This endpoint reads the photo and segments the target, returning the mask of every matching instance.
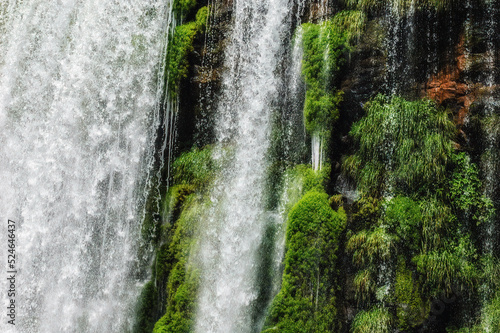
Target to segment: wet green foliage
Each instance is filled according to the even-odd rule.
[[[391,332],[391,327],[393,320],[392,316],[387,309],[380,307],[375,307],[367,311],[362,311],[357,314],[352,324],[351,331],[353,333],[387,333]]]
[[[454,125],[443,110],[439,110],[432,101],[426,100],[411,102],[398,97],[388,97],[379,95],[365,105],[366,116],[352,126],[351,134],[360,146],[356,153],[344,160],[344,170],[357,181],[359,190],[373,196],[379,195],[386,191],[392,191],[402,194],[412,194],[416,192],[434,192],[446,177],[446,168],[452,153],[452,140],[455,134],[455,129]]]
[[[336,315],[335,293],[338,287],[335,282],[337,250],[339,242],[339,236],[345,225],[346,215],[341,207],[337,213],[329,206],[327,194],[313,190],[306,193],[303,197],[292,209],[289,213],[286,238],[285,270],[283,276],[282,287],[272,304],[266,323],[266,328],[270,332],[332,332],[337,328]]]
[[[191,185],[197,188],[202,188],[208,185],[215,175],[218,168],[216,163],[212,157],[213,150],[209,146],[202,149],[195,147],[193,149],[180,155],[172,164],[172,170],[173,182],[174,184]]]
[[[492,202],[483,195],[484,188],[479,176],[478,168],[465,153],[454,151],[452,143],[456,130],[445,111],[437,109],[433,102],[426,100],[411,102],[398,97],[386,97],[380,95],[365,105],[366,116],[352,126],[351,133],[358,145],[355,154],[344,160],[344,171],[355,179],[363,196],[353,206],[346,247],[358,269],[353,282],[356,300],[369,310],[359,312],[352,324],[352,332],[389,331],[396,327],[401,330],[412,330],[428,319],[430,302],[442,295],[449,295],[458,290],[471,294],[482,282],[495,287],[496,281],[487,281],[485,271],[497,271],[499,267],[494,259],[480,261],[477,246],[472,236],[476,231],[475,226],[488,220],[494,212]],[[387,310],[386,320],[379,322],[370,316]]]
[[[156,265],[156,277],[157,281],[166,282],[165,290],[166,298],[166,309],[165,313],[162,317],[155,325],[153,333],[163,333],[167,332],[171,333],[190,332],[192,328],[197,286],[199,282],[196,270],[189,260],[191,252],[195,243],[194,237],[196,226],[206,205],[197,194],[192,194],[187,196],[182,204],[181,214],[170,231],[172,235],[168,244],[161,248],[157,256]]]
[[[394,302],[397,306],[396,311],[398,329],[404,331],[419,325],[427,318],[430,308],[430,302],[423,299],[420,290],[419,284],[414,280],[412,272],[406,268],[404,258],[399,260],[394,287]]]
[[[163,202],[163,213],[161,217],[162,224],[159,230],[158,243],[152,271],[152,280],[145,285],[138,307],[134,332],[177,333],[192,332],[194,316],[196,293],[199,284],[198,275],[195,266],[190,260],[196,244],[195,231],[209,204],[209,197],[204,195],[209,188],[218,168],[213,156],[213,148],[208,146],[202,149],[195,147],[179,156],[172,165],[172,183]]]
[[[479,174],[477,166],[471,162],[469,157],[465,153],[455,154],[453,160],[455,165],[455,169],[451,177],[449,187],[449,197],[455,209],[460,213],[471,215],[474,221],[481,223],[487,221],[494,212],[493,204],[489,198],[482,194],[482,183],[479,178]]]
[[[155,319],[157,304],[158,303],[157,296],[157,291],[153,281],[148,281],[144,286],[141,292],[137,306],[136,315],[136,322],[134,326],[133,333],[150,333],[153,329]]]
[[[168,87],[170,95],[174,98],[177,93],[181,80],[187,78],[190,66],[188,56],[194,49],[193,43],[196,37],[203,33],[205,31],[207,18],[209,13],[208,7],[202,7],[198,12],[194,21],[183,24],[176,27],[171,41],[169,45],[166,61],[167,61],[168,77]]]
[[[364,27],[365,18],[363,13],[355,11],[346,11],[338,14],[331,20],[318,24],[306,23],[302,25],[303,60],[302,65],[302,72],[306,85],[306,92],[304,108],[304,115],[306,128],[309,133],[315,133],[324,138],[328,138],[333,125],[339,117],[338,105],[342,100],[342,92],[336,89],[336,76],[345,59],[344,55],[350,48],[352,38],[359,36]]]
[[[197,0],[174,0],[173,8],[175,12],[181,15],[181,17],[187,15],[191,10],[195,8],[197,4]]]

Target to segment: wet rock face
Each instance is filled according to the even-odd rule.
[[[439,104],[447,107],[453,110],[456,115],[456,121],[458,125],[462,126],[471,104],[475,101],[475,96],[474,92],[464,80],[464,73],[467,61],[465,53],[466,52],[464,39],[462,35],[461,41],[457,47],[457,54],[456,61],[445,68],[437,74],[432,76],[425,84],[422,93],[422,97],[427,97],[435,101]]]
[[[383,10],[368,14],[369,18],[364,32],[354,50],[347,54],[338,84],[345,96],[341,108],[341,118],[338,124],[342,137],[346,134],[346,129],[363,114],[363,104],[378,93],[396,93],[411,99],[427,97],[452,111],[457,125],[462,128],[472,104],[492,95],[498,94],[499,71],[493,74],[493,85],[488,83],[489,67],[498,67],[500,33],[496,32],[496,39],[488,41],[487,20],[498,20],[498,16],[488,18],[487,9],[475,5],[473,12],[462,4],[452,10],[444,11],[420,10],[395,18]],[[194,43],[195,51],[190,57],[191,69],[189,77],[183,84],[181,95],[181,106],[193,120],[190,132],[201,145],[211,143],[213,124],[210,123],[219,94],[224,63],[224,51],[227,45],[231,27],[233,0],[217,0],[210,3],[212,7],[208,33]],[[329,0],[310,0],[294,4],[294,10],[303,22],[316,22],[341,10],[340,5]],[[397,88],[392,87],[397,81]]]

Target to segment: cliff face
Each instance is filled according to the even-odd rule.
[[[495,1],[343,1],[294,1],[289,34],[283,37],[289,47],[275,70],[283,85],[277,88],[283,96],[275,105],[266,200],[269,213],[280,214],[288,225],[282,232],[284,246],[277,286],[269,282],[274,273],[264,272],[275,258],[266,253],[256,265],[260,269],[257,301],[251,304],[255,331],[312,332],[476,332],[500,330],[500,296],[497,292],[500,285],[495,272],[500,271],[499,230],[500,188],[497,181],[500,170],[499,147],[500,132],[499,99],[500,5]],[[152,278],[163,307],[157,305],[150,320],[162,318],[155,327],[157,333],[166,327],[176,332],[192,332],[198,280],[179,237],[196,238],[196,221],[203,219],[202,207],[208,204],[213,181],[224,168],[211,158],[215,141],[216,112],[223,87],[222,78],[225,71],[225,51],[230,41],[233,25],[233,0],[208,2],[210,12],[206,33],[197,35],[188,54],[189,74],[181,79],[178,92],[177,143],[169,193],[162,199],[165,204],[155,275],[160,266],[163,276]],[[279,226],[266,235],[266,242],[279,242]],[[317,171],[311,169],[309,156],[319,156],[322,169]],[[171,325],[179,316],[185,316],[181,326]],[[312,251],[318,255],[318,262],[311,257]]]

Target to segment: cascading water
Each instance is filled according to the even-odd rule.
[[[138,290],[133,274],[143,208],[152,161],[160,101],[163,89],[160,60],[164,53],[165,31],[170,18],[171,2],[167,1],[47,0],[19,1],[12,0],[1,3],[0,40],[0,178],[1,187],[0,213],[3,229],[10,218],[18,224],[16,253],[18,273],[16,282],[17,332],[122,332],[130,328]],[[6,332],[13,328],[2,318],[1,331]],[[1,290],[7,290],[4,278]]]
[[[257,299],[257,252],[261,244],[266,223],[266,216],[263,194],[268,160],[266,156],[269,146],[273,103],[277,97],[279,80],[276,71],[284,51],[282,37],[289,33],[291,13],[291,0],[261,0],[251,1],[235,0],[233,6],[234,25],[230,44],[226,51],[226,72],[223,78],[222,97],[218,107],[216,134],[220,149],[229,149],[233,155],[230,164],[212,190],[212,208],[201,236],[200,257],[202,273],[196,320],[196,332],[253,332],[252,305]]]

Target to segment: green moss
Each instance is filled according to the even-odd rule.
[[[176,27],[174,33],[171,43],[169,44],[167,56],[168,82],[169,93],[173,97],[175,97],[178,91],[181,80],[187,78],[190,66],[188,56],[193,52],[194,48],[193,43],[196,37],[205,31],[207,18],[209,14],[208,7],[202,7],[197,13],[195,21],[183,24]]]
[[[191,11],[197,5],[197,1],[195,0],[174,0],[173,8],[175,12],[180,13],[182,13],[182,15],[185,15]]]
[[[391,327],[393,319],[387,309],[378,307],[375,307],[368,311],[362,311],[357,314],[353,322],[351,329],[351,333],[387,333],[391,332]]]
[[[199,283],[196,269],[189,261],[190,255],[195,245],[195,240],[194,235],[197,224],[201,217],[203,211],[206,207],[207,203],[202,201],[200,196],[192,194],[185,199],[180,216],[176,221],[173,230],[173,235],[169,243],[165,245],[166,249],[162,248],[161,257],[157,258],[158,261],[163,259],[164,268],[161,270],[157,267],[157,277],[163,272],[168,270],[168,279],[166,283],[166,312],[159,321],[155,324],[154,333],[162,333],[166,332],[173,333],[186,333],[191,331],[193,323],[194,310],[196,295],[196,291]]]
[[[350,231],[357,231],[368,228],[373,225],[379,220],[381,211],[380,207],[381,205],[381,201],[380,199],[365,195],[363,195],[353,204],[351,216]]]
[[[437,187],[442,184],[446,177],[446,169],[452,153],[452,142],[455,132],[455,128],[445,112],[436,108],[434,102],[427,100],[411,102],[398,97],[389,98],[381,95],[377,97],[365,105],[366,116],[353,125],[350,133],[360,145],[358,151],[344,160],[344,170],[356,180],[360,190],[373,196],[379,195],[387,189],[403,194],[426,193],[435,191]]]
[[[483,309],[483,313],[481,318],[483,330],[485,332],[500,332],[500,294],[487,304],[487,306]]]
[[[172,165],[172,175],[174,184],[188,184],[193,186],[198,189],[200,189],[207,186],[213,178],[218,168],[212,157],[213,149],[208,146],[202,149],[195,147],[189,151],[182,154],[177,158],[175,160]]]
[[[345,225],[346,215],[341,207],[338,212],[333,211],[328,203],[328,195],[313,190],[305,194],[303,198],[294,206],[289,215],[286,238],[285,270],[283,276],[282,287],[272,304],[265,328],[282,332],[321,332],[334,331],[338,326],[336,319],[335,293],[338,287],[335,282],[336,268],[336,256],[339,240],[339,236]]]
[[[411,253],[415,253],[419,250],[422,241],[421,234],[423,217],[419,203],[407,197],[396,197],[388,202],[384,219],[386,224],[390,227],[393,233],[397,235],[399,239],[403,242],[404,246],[409,249]]]
[[[133,333],[150,333],[153,329],[155,321],[156,312],[157,306],[157,291],[154,282],[150,281],[146,283],[142,289],[138,304],[137,303],[136,318],[136,322],[133,329]]]
[[[360,35],[365,25],[365,17],[363,13],[358,11],[345,11],[337,14],[332,20],[317,24],[306,23],[302,25],[302,39],[303,53],[302,72],[306,85],[306,92],[304,108],[304,114],[306,129],[311,133],[317,134],[323,138],[328,138],[332,126],[339,117],[338,105],[342,100],[342,92],[335,89],[336,74],[345,60],[343,55],[350,47],[351,40]]]
[[[428,316],[430,309],[430,302],[424,301],[419,291],[418,284],[414,280],[411,271],[407,269],[403,257],[399,260],[394,289],[395,302],[397,307],[396,311],[398,328],[404,331],[422,324]]]
[[[326,136],[332,125],[339,118],[338,106],[342,99],[342,93],[334,91],[331,81],[332,74],[339,69],[342,58],[341,57],[345,43],[344,35],[323,30],[328,29],[332,25],[319,25],[307,23],[302,25],[303,33],[303,53],[302,74],[306,83],[306,92],[304,108],[304,115],[306,128],[309,133],[318,133],[322,136]]]

